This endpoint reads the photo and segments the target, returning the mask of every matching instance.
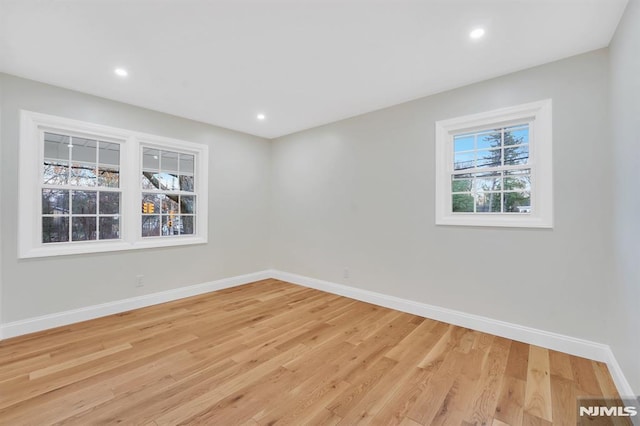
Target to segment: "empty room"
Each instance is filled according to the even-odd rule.
[[[0,425],[453,425],[640,425],[640,291],[640,105],[640,0],[183,0],[0,0]]]

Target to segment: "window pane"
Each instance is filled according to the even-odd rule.
[[[504,211],[510,213],[531,213],[531,207],[530,192],[523,191],[521,192],[510,192],[504,193]]]
[[[454,152],[474,150],[474,135],[462,135],[454,137]]]
[[[99,212],[101,214],[120,214],[120,193],[112,192],[106,192],[102,191],[104,192],[100,192],[99,199],[100,203]],[[102,228],[101,231],[102,234]]]
[[[44,133],[44,155],[45,159],[54,159],[69,160],[69,148],[70,140],[69,136],[67,136],[49,133]]]
[[[497,131],[490,132],[478,134],[477,139],[477,149],[480,150],[492,148],[497,148],[501,146],[501,132]]]
[[[530,191],[531,187],[531,183],[530,175],[523,175],[517,176],[506,176],[504,180],[504,186],[505,190],[517,190]]]
[[[164,214],[171,213],[176,214],[179,212],[178,195],[163,195],[165,194],[161,195],[160,194],[162,206],[162,213]]]
[[[72,241],[80,241],[95,240],[97,235],[96,234],[96,217],[72,217]]]
[[[194,190],[194,178],[193,176],[189,176],[181,175],[179,178],[179,183],[181,192],[182,191],[193,192]]]
[[[501,166],[501,158],[502,152],[501,148],[496,150],[492,150],[478,151],[477,154],[478,158],[477,163],[477,168],[484,167],[497,167]]]
[[[73,137],[71,141],[72,145],[71,155],[72,161],[77,162],[93,163],[94,165],[97,161],[97,141],[77,137]]]
[[[455,153],[454,164],[454,170],[461,170],[475,167],[474,166],[474,161],[475,155],[472,151],[471,153]]]
[[[71,169],[70,184],[78,186],[94,186],[97,184],[95,163],[91,164],[85,163],[73,163]]]
[[[487,173],[483,174],[477,174],[482,176],[476,179],[476,190],[491,191],[496,191],[501,189],[502,183],[502,178],[500,177],[500,173],[494,173],[492,174]]]
[[[156,236],[160,235],[160,215],[150,215],[148,216],[142,216],[142,237]]]
[[[158,214],[160,213],[160,202],[158,194],[142,194],[142,213],[146,213],[153,214],[153,213]]]
[[[452,180],[452,192],[470,192],[472,189],[472,182],[474,182],[470,179],[458,179],[454,176]]]
[[[194,156],[189,154],[180,154],[180,173],[183,174],[189,174],[193,175],[194,171]]]
[[[98,185],[104,187],[116,188],[119,187],[119,170],[113,167],[109,168],[101,167],[98,171]]]
[[[505,129],[505,136],[504,143],[505,145],[528,144],[529,142],[529,129],[528,124],[524,126],[516,126],[510,127]]]
[[[161,151],[161,170],[165,172],[178,172],[178,153],[169,151]]]
[[[156,149],[144,148],[143,151],[143,168],[146,170],[150,170],[155,171],[159,170],[159,161],[160,151]]]
[[[193,196],[181,196],[180,199],[180,213],[185,214],[192,214],[194,213],[195,205],[195,197]]]
[[[469,194],[452,194],[452,212],[473,212],[474,206],[474,197]]]
[[[67,183],[68,179],[68,175],[69,171],[68,162],[54,161],[45,160],[44,164],[43,179],[43,183],[53,185],[63,185]]]
[[[65,242],[69,240],[69,216],[58,216],[54,217],[42,217],[42,243]]]
[[[192,216],[180,216],[181,224],[180,234],[193,234],[194,232],[194,217]]]
[[[97,193],[94,191],[72,191],[72,214],[96,214],[96,199]],[[75,223],[74,225],[74,233],[75,231]]]
[[[142,189],[159,189],[152,183],[153,175],[153,174],[149,172],[143,172],[142,175],[141,179],[141,183]]]
[[[69,191],[65,190],[58,190],[42,189],[42,214],[69,214]]]
[[[162,218],[162,235],[167,236],[178,235],[179,233],[178,224],[179,220],[177,216],[173,216],[163,215]]]
[[[477,195],[476,200],[476,212],[501,212],[501,193],[486,193],[482,192]]]
[[[518,146],[519,147],[507,148],[505,150],[505,165],[527,164],[529,156],[529,149],[528,145]]]
[[[156,184],[159,189],[169,191],[175,191],[179,190],[179,185],[178,178],[176,174],[164,173],[154,174],[152,178],[152,183]]]
[[[99,235],[99,239],[103,240],[108,239],[120,239],[119,228],[119,217],[99,217],[99,229],[100,227]]]
[[[120,145],[116,143],[112,143],[101,141],[99,143],[99,164],[104,165],[109,165],[120,166]]]

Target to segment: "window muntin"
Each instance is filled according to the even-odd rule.
[[[46,132],[42,133],[43,154],[43,168],[41,190],[41,240],[43,244],[85,241],[111,240],[120,238],[120,215],[121,195],[119,187],[120,144],[92,138],[77,136],[63,132]]]
[[[467,133],[455,134],[452,138],[453,162],[451,176],[451,204],[453,213],[514,213],[531,214],[531,169],[527,167],[529,162],[530,123],[523,123],[518,125]]]
[[[181,152],[150,147],[142,147],[141,200],[142,207],[141,234],[143,238],[154,237],[173,237],[185,235],[191,235],[195,234],[196,216],[195,204],[197,199],[194,170],[195,157],[193,153]]]

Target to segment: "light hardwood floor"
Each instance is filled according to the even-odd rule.
[[[318,424],[433,425],[576,425],[576,396],[618,396],[609,373],[604,364],[275,280],[263,281],[0,342],[0,425],[41,425],[57,423],[82,425],[105,424],[164,425],[187,424],[228,425]]]

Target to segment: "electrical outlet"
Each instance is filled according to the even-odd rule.
[[[144,285],[144,275],[137,275],[136,278],[136,287],[143,287]]]
[[[349,268],[346,268],[346,266],[343,270],[343,278],[348,279],[350,275],[350,273]]]

